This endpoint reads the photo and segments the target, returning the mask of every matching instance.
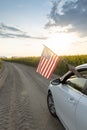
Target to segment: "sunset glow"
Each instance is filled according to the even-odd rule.
[[[65,33],[54,34],[56,33],[53,34],[49,36],[51,37],[47,40],[47,44],[46,45],[50,47],[48,48],[50,48],[56,53],[60,55],[68,54],[68,51],[70,54],[69,50],[72,45],[72,44],[76,42],[78,38],[78,35],[74,33],[69,33],[71,34]]]
[[[69,0],[71,1],[65,0],[66,1],[60,0],[62,1],[54,0],[53,2],[50,0],[37,0],[39,1],[34,0],[30,1],[26,0],[26,2],[23,0],[20,1],[16,0],[15,1],[9,0],[8,1],[4,0],[0,2],[0,53],[0,57],[7,56],[7,57],[16,56],[40,56],[42,52],[43,48],[43,44],[44,45],[48,47],[57,54],[60,55],[74,55],[87,54],[87,25],[86,27],[87,21],[87,6],[86,8],[87,1],[85,0],[84,0],[85,2],[79,0],[73,1],[75,0]]]

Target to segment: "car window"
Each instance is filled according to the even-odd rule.
[[[66,83],[67,81],[67,85],[68,85],[80,91],[82,91],[84,88],[87,81],[87,79],[83,77],[80,78],[75,76],[75,75],[71,77],[72,78],[67,79]]]
[[[87,70],[82,71],[80,72],[83,77],[87,78]]]

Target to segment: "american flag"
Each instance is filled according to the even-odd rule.
[[[40,73],[41,75],[47,78],[47,79],[51,77],[53,73],[55,68],[56,68],[57,63],[59,59],[59,57],[47,47],[45,46],[43,51],[41,57],[40,61],[36,70],[36,72]]]

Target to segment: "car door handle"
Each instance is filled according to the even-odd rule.
[[[75,106],[76,102],[75,99],[71,97],[69,98],[68,99],[69,103],[74,104]]]

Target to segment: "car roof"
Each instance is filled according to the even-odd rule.
[[[75,67],[78,71],[78,69],[82,69],[87,68],[87,63],[80,65],[76,67]]]

